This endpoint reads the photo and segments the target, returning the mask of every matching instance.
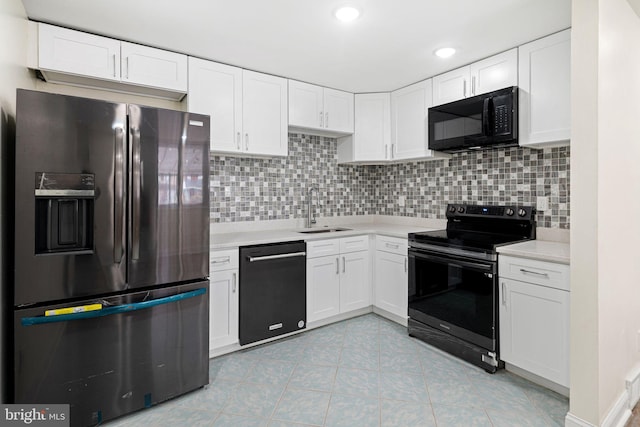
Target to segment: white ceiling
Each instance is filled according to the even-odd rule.
[[[259,71],[353,92],[369,92],[394,90],[458,66],[464,65],[571,26],[570,0],[236,0],[23,0],[28,16],[32,19],[175,51]],[[358,6],[362,12],[361,17],[349,25],[337,21],[331,14],[337,7],[346,3]],[[433,55],[434,50],[444,46],[455,47],[458,52],[454,57],[444,60]]]

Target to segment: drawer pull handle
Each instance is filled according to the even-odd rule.
[[[236,291],[237,284],[236,273],[233,273],[232,278],[232,293],[235,293]]]
[[[390,248],[397,249],[399,248],[399,244],[397,244],[387,243],[389,242],[385,243],[386,247]]]
[[[229,263],[230,261],[230,257],[225,257],[227,258],[221,258],[216,260],[212,260],[211,263],[214,264],[222,264]]]
[[[542,273],[534,271],[523,269],[521,267],[520,271],[521,273],[526,274],[531,274],[539,276],[548,278],[549,277],[548,273]]]

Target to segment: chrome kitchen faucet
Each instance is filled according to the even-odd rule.
[[[319,191],[318,187],[312,186],[308,191],[308,196],[307,201],[308,205],[307,228],[313,227],[312,226],[312,225],[317,223],[316,218],[314,213],[312,213],[313,203],[312,204],[313,196],[313,191],[317,192],[316,193],[316,195],[319,205]]]

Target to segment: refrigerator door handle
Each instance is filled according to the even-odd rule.
[[[133,150],[132,171],[133,176],[132,189],[132,213],[131,260],[138,260],[140,255],[140,220],[141,188],[142,184],[141,169],[140,136],[140,129],[132,129],[132,146]]]
[[[101,309],[102,310],[87,311],[69,314],[47,316],[25,317],[21,319],[22,326],[29,326],[48,323],[52,323],[93,318],[101,317],[128,312],[140,310],[183,300],[199,296],[206,293],[206,288],[200,288],[191,291],[147,301],[129,304],[125,304]]]
[[[125,152],[125,147],[124,130],[121,128],[116,128],[115,155],[115,174],[114,181],[115,187],[114,192],[115,196],[114,205],[114,263],[119,264],[122,260],[124,253],[124,209],[124,192],[125,178],[124,174]]]

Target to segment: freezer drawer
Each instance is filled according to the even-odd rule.
[[[189,284],[136,292],[118,296],[74,302],[70,304],[19,310],[14,311],[15,354],[13,390],[15,403],[69,403],[71,407],[71,426],[93,425],[147,407],[208,384],[208,280]],[[47,317],[43,316],[45,310],[58,309],[68,306],[83,306],[101,302],[103,310]]]

